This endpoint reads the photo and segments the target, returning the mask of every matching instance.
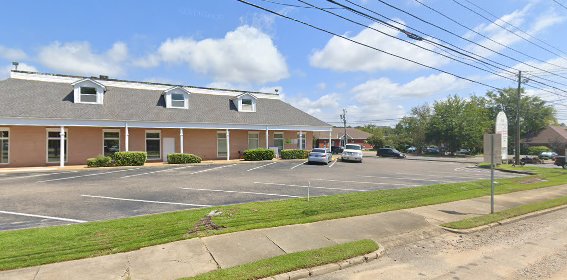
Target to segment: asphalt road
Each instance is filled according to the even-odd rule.
[[[433,184],[469,181],[489,178],[488,170],[468,168],[469,164],[447,162],[417,161],[368,157],[362,163],[334,162],[329,165],[308,165],[300,161],[284,161],[224,164],[183,165],[156,167],[143,167],[95,169],[76,171],[17,173],[0,173],[0,230],[6,230],[94,221],[204,207],[259,201],[305,197],[310,183],[310,195],[315,196],[367,191],[380,189],[407,188]],[[518,175],[497,172],[497,177],[509,177]]]
[[[488,230],[472,234],[464,235],[447,233],[413,243],[386,249],[386,254],[381,258],[375,261],[311,279],[316,280],[335,280],[353,279],[360,280],[391,279],[449,279],[453,280],[484,279],[566,279],[567,273],[567,208],[555,212],[492,228]]]

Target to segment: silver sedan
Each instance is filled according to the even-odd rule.
[[[315,148],[309,153],[308,160],[308,164],[315,163],[315,162],[319,163],[323,163],[327,164],[332,161],[332,156],[331,152],[326,149],[322,148]]]

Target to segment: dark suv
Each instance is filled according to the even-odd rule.
[[[407,156],[403,153],[402,153],[395,149],[391,148],[380,148],[377,152],[377,156],[384,157],[391,157],[400,158],[404,158]]]

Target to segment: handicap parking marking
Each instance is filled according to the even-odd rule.
[[[196,167],[193,165],[187,165],[189,166],[184,166],[172,168],[158,170],[156,171],[146,172],[137,174],[127,175],[119,178],[121,179],[147,175],[165,172],[169,172],[170,171],[184,169],[192,167]]]
[[[333,182],[346,183],[364,184],[379,185],[385,185],[402,186],[417,187],[423,185],[415,184],[411,184],[391,183],[372,182],[356,181],[348,181],[350,180],[345,181],[341,180],[325,179],[314,179],[312,180],[321,181]]]
[[[301,198],[301,196],[287,195],[283,194],[265,193],[255,192],[239,191],[223,190],[213,189],[193,188],[182,187],[181,189],[185,190],[200,191],[216,192],[231,193],[245,194],[262,195],[267,196],[284,197],[297,198]]]
[[[21,179],[37,177],[45,176],[58,175],[64,174],[75,173],[79,171],[69,171],[67,172],[48,173],[45,173],[39,174],[20,176],[11,176],[3,178],[0,178],[0,181],[14,180]],[[7,174],[3,174],[1,175],[5,175]]]
[[[225,165],[221,166],[208,169],[198,171],[190,173],[189,174],[191,175],[198,174],[211,171],[220,169],[228,167],[231,167],[236,165],[238,164],[232,164],[230,165]]]
[[[366,192],[370,190],[366,190],[347,188],[343,188],[325,187],[321,187],[310,185],[312,186],[306,185],[286,184],[280,183],[260,182],[252,182],[255,184],[269,185],[276,186],[284,186],[291,187],[306,188],[319,189],[330,190],[349,191],[362,192]]]
[[[103,199],[134,202],[151,203],[159,204],[178,205],[197,207],[211,207],[211,205],[192,204],[186,203],[173,202],[157,201],[148,200],[134,199],[125,198],[111,197],[105,196],[89,195],[83,194],[82,197],[96,198]]]
[[[251,171],[265,167],[272,165],[277,163],[278,162],[273,162],[271,163],[259,166],[246,170],[247,171]]]
[[[304,165],[309,161],[305,161],[301,163],[294,166],[290,168],[292,170],[300,166]]]
[[[73,219],[57,217],[41,215],[32,214],[15,212],[7,211],[0,211],[0,214],[4,214],[21,216],[38,218],[63,221],[69,222],[80,223],[85,223],[88,221],[82,220]]]
[[[37,183],[41,183],[66,180],[81,178],[86,177],[90,177],[99,175],[103,175],[116,173],[129,171],[141,169],[141,166],[140,168],[126,169],[117,170],[108,172],[90,173],[91,174],[80,175],[68,177],[52,179],[40,181],[35,182]]]

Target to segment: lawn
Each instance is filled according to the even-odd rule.
[[[299,252],[287,254],[225,269],[221,269],[186,279],[189,280],[218,280],[222,279],[239,280],[258,279],[296,270],[332,263],[369,253],[377,250],[378,246],[373,240],[361,240],[313,250]]]
[[[63,261],[104,255],[135,250],[143,247],[171,242],[184,239],[246,230],[312,222],[416,207],[490,195],[490,184],[488,180],[470,182],[426,186],[420,187],[346,194],[305,199],[293,199],[250,203],[182,211],[73,225],[0,232],[0,270],[5,270]],[[556,169],[518,167],[514,170],[529,170],[537,175],[517,178],[499,179],[496,191],[499,194],[558,185],[567,183],[567,171]],[[215,230],[206,230],[193,233],[189,233],[200,220],[212,210],[219,210],[223,214],[213,218],[213,222],[225,228]],[[504,166],[509,170],[513,167]]]

